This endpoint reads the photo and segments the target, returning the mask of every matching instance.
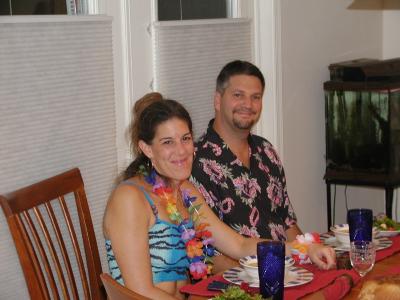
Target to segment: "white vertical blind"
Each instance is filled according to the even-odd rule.
[[[160,92],[165,96],[179,101],[185,105],[193,120],[195,136],[197,137],[206,129],[208,122],[214,115],[213,97],[215,90],[215,82],[220,69],[229,61],[236,59],[252,61],[253,56],[251,19],[235,19],[202,20],[194,21],[174,21],[156,22],[153,26],[153,46],[154,90]]]
[[[81,17],[73,16],[62,16],[36,17],[0,17],[0,190],[1,194],[49,177],[73,167],[80,167],[83,177],[104,270],[106,270],[104,244],[101,223],[105,205],[117,171],[117,161],[115,137],[115,126],[111,18],[102,16]],[[12,239],[3,212],[0,217],[0,299],[29,299],[26,286]]]

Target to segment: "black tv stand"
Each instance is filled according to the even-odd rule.
[[[394,189],[400,186],[400,175],[393,176],[392,174],[376,174],[357,172],[353,172],[339,171],[327,169],[324,178],[327,188],[327,209],[328,231],[332,225],[331,208],[331,184],[340,185],[363,186],[377,187],[385,189],[385,212],[388,217],[392,218],[393,194]]]

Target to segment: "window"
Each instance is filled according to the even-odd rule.
[[[230,0],[156,0],[156,11],[155,18],[159,20],[152,23],[152,41],[153,89],[160,92],[165,96],[179,101],[187,108],[192,118],[196,138],[206,130],[208,122],[214,115],[213,97],[215,89],[215,81],[219,71],[228,62],[235,59],[253,60],[252,24],[250,19],[238,18],[238,14],[233,12],[232,7],[236,6],[238,1]]]
[[[158,21],[183,20],[203,19],[226,18],[229,16],[228,7],[229,9],[229,0],[158,0]]]
[[[2,0],[0,3],[0,15],[64,15],[87,14],[88,9],[87,8],[88,4],[86,0],[81,1],[77,0]]]

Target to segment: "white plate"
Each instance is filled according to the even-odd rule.
[[[313,280],[314,275],[309,271],[303,268],[291,266],[285,274],[285,278],[284,287],[290,287],[302,285],[307,283]],[[258,280],[251,277],[247,275],[247,274],[242,267],[236,267],[228,270],[223,273],[223,278],[231,283],[239,285],[244,282],[248,283],[250,287],[258,288],[259,284]]]
[[[330,246],[336,250],[347,251],[349,251],[351,245],[347,244],[343,244],[337,241],[337,240],[334,235],[327,233],[325,233],[320,235],[320,239],[325,245]],[[377,237],[377,238],[373,240],[375,245],[377,246],[377,250],[380,250],[388,248],[392,245],[392,241],[389,239],[385,237]]]
[[[244,257],[239,260],[240,264],[245,265],[247,261],[248,262],[251,261],[258,258],[257,257],[256,255],[251,255],[249,256]],[[285,268],[289,267],[293,265],[294,265],[295,261],[294,260],[291,256],[285,256]]]
[[[378,236],[381,237],[392,237],[397,235],[400,234],[400,233],[399,229],[398,231],[389,231],[379,230]]]

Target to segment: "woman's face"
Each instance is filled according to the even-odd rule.
[[[139,145],[146,156],[150,158],[156,171],[160,174],[174,182],[178,183],[186,179],[190,176],[192,167],[194,148],[192,135],[186,122],[177,118],[173,118],[160,124],[156,129],[156,133],[151,145],[149,145],[142,141],[139,142]]]

